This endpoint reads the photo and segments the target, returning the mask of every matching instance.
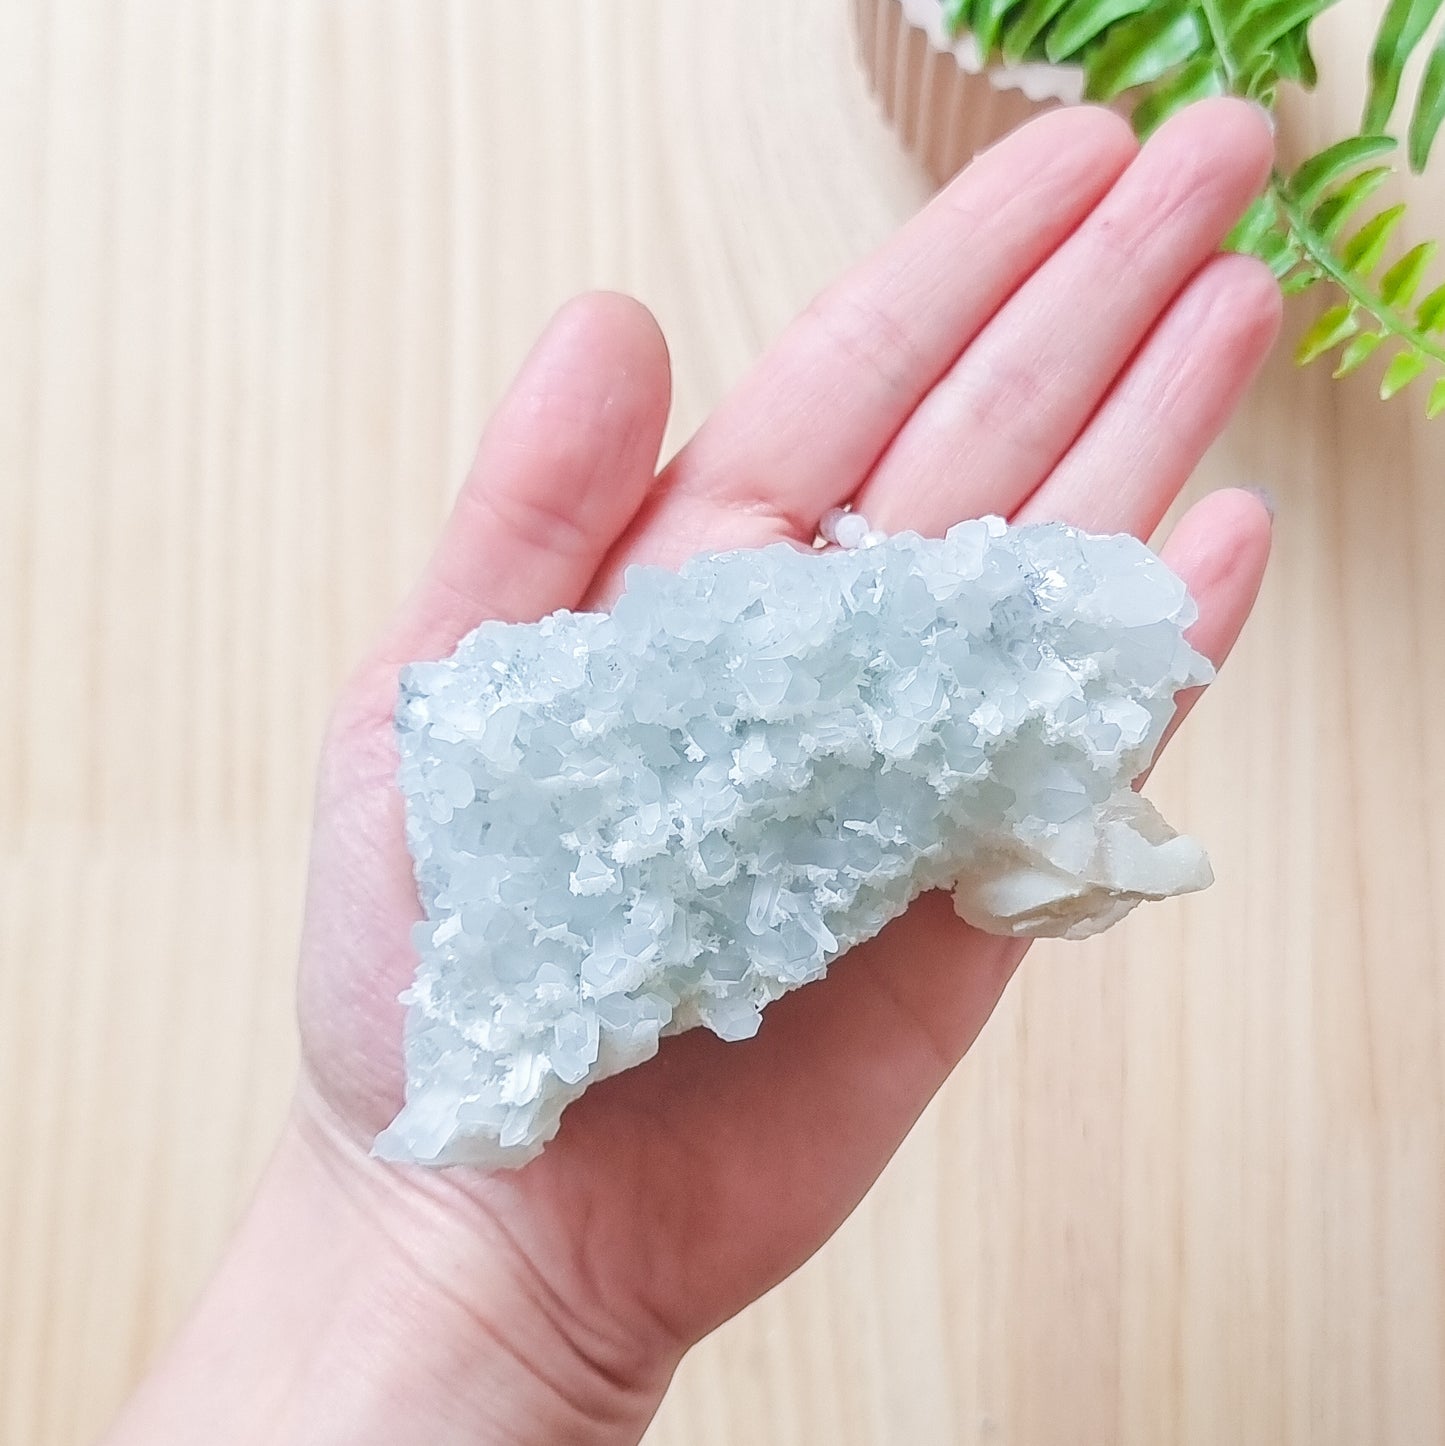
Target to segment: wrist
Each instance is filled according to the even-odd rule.
[[[636,1442],[658,1405],[675,1361],[609,1360],[585,1349],[504,1236],[452,1208],[443,1189],[412,1188],[328,1129],[313,1109],[298,1105],[219,1270],[175,1343],[133,1401],[106,1446],[158,1445],[203,1439],[218,1446],[265,1441],[269,1446],[389,1443],[423,1439],[431,1446],[470,1446],[486,1442]]]

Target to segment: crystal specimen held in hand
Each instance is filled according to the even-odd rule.
[[[702,1024],[730,1041],[754,1034],[767,1003],[823,975],[832,959],[881,929],[924,889],[949,888],[964,919],[993,933],[1080,936],[1110,925],[1139,901],[1205,887],[1212,877],[1200,847],[1173,832],[1129,784],[1151,760],[1181,688],[1208,681],[1211,667],[1182,637],[1196,613],[1182,582],[1136,539],[985,519],[955,526],[943,540],[900,534],[853,550],[801,551],[785,544],[694,559],[677,573],[633,568],[611,614],[559,612],[531,625],[484,623],[446,660],[407,667],[397,717],[408,835],[427,920],[415,929],[420,967],[406,995],[407,1103],[375,1147],[383,1157],[441,1164],[519,1165],[554,1134],[562,1108],[593,1082],[651,1057],[661,1035]]]

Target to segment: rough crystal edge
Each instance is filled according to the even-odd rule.
[[[1080,881],[1058,871],[1020,866],[1024,861],[1005,852],[998,856],[996,869],[979,869],[953,884],[955,909],[967,921],[996,934],[1081,937],[1111,925],[1142,901],[1205,888],[1213,878],[1203,851],[1192,839],[1175,834],[1150,805],[1128,787],[1122,787],[1104,805],[1102,845]],[[565,1106],[603,1077],[642,1062],[656,1051],[655,1044],[643,1054],[599,1065],[574,1087],[555,1089],[547,1126],[530,1140],[504,1144],[476,1134],[454,1134],[438,1151],[420,1162],[435,1165],[467,1164],[489,1168],[517,1166],[534,1157],[555,1133]],[[378,1136],[373,1150],[381,1159],[418,1161],[419,1157],[407,1140],[436,1113],[444,1113],[464,1097],[460,1090],[451,1101],[433,1085],[424,1099],[409,1100],[392,1124]],[[694,1011],[680,1008],[662,1034],[676,1033],[705,1021]],[[1193,651],[1191,672],[1183,687],[1205,682],[1214,676],[1210,663]],[[982,520],[991,537],[1009,530],[998,518]],[[1186,601],[1179,620],[1182,627],[1194,619],[1193,606]],[[872,933],[850,941],[848,949]],[[1166,859],[1173,869],[1160,869]]]

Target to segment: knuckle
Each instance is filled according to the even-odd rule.
[[[890,396],[911,395],[917,387],[921,360],[918,344],[910,330],[882,305],[846,285],[823,293],[810,304],[804,314],[808,324],[820,333],[825,342],[874,379]]]
[[[1221,187],[1217,174],[1187,154],[1172,164],[1140,167],[1126,195],[1098,212],[1084,234],[1107,274],[1124,275],[1161,257],[1174,258],[1180,249],[1180,230],[1218,207]]]
[[[1050,400],[1041,365],[1002,354],[971,357],[961,376],[961,408],[968,427],[992,442],[1013,442],[1021,433],[1032,430]]]
[[[526,552],[546,553],[572,558],[588,555],[595,549],[585,507],[585,483],[579,478],[577,487],[566,492],[554,487],[502,486],[469,488],[462,494],[462,506],[479,511],[481,523],[500,533],[503,541]],[[566,476],[566,470],[559,467],[559,475]]]

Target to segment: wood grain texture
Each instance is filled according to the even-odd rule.
[[[847,0],[520,4],[473,0],[14,0],[0,8],[0,666],[9,690],[0,732],[0,1441],[65,1446],[94,1437],[202,1280],[266,1153],[293,1071],[291,989],[313,755],[331,688],[418,568],[489,405],[550,310],[580,287],[621,286],[654,306],[674,345],[679,439],[801,302],[914,208],[927,189],[877,116],[853,59]],[[1037,951],[977,1047],[864,1205],[817,1260],[689,1357],[649,1439],[653,1446],[916,1442],[1412,1446],[1445,1439],[1445,970],[1439,895],[1445,863],[1445,642],[1445,422],[1429,431],[1410,400],[1380,408],[1367,375],[1340,386],[1279,359],[1194,485],[1260,481],[1279,499],[1279,554],[1256,620],[1234,662],[1155,780],[1163,808],[1209,842],[1221,880],[1209,894],[1146,911],[1100,942]],[[1360,94],[1352,80],[1290,110],[1286,141],[1296,151],[1350,127]],[[1372,16],[1365,0],[1331,13],[1322,64],[1355,78]],[[1418,234],[1445,232],[1445,197],[1414,184]]]

